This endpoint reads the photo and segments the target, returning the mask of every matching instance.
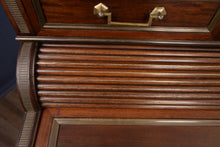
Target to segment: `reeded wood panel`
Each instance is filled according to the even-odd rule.
[[[137,46],[113,45],[91,45],[47,44],[43,44],[39,51],[37,65],[38,65],[37,72],[38,76],[36,76],[39,99],[44,107],[58,106],[77,107],[98,107],[143,108],[203,108],[212,109],[220,108],[220,48],[178,47]]]
[[[157,0],[158,1],[152,0],[136,0],[135,2],[132,0],[122,0],[118,1],[104,0],[100,1],[96,0],[85,1],[69,0],[40,0],[43,11],[45,16],[48,23],[60,23],[83,24],[106,24],[106,19],[101,19],[94,16],[93,11],[94,6],[101,2],[108,6],[112,15],[112,21],[133,22],[139,22],[143,23],[147,21],[147,17],[154,7],[161,6],[165,7],[167,11],[167,15],[163,21],[159,22],[154,22],[153,25],[168,26],[191,27],[206,27],[209,23],[214,15],[216,11],[219,6],[219,2],[207,1],[183,1],[175,0],[171,1]]]

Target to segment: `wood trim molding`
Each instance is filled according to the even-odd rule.
[[[39,119],[40,117],[40,107],[37,101],[35,91],[33,91],[34,84],[32,78],[33,80],[34,70],[34,63],[36,52],[35,48],[34,47],[34,43],[30,42],[24,42],[21,46],[18,58],[17,67],[17,83],[21,101],[22,101],[24,108],[27,112],[26,111],[26,116],[24,121],[24,125],[22,130],[20,134],[20,138],[18,143],[17,144],[18,147],[29,146],[33,146]]]
[[[34,69],[33,65],[31,65],[35,62],[31,60],[36,58],[34,58],[35,55],[33,54],[35,50],[34,45],[34,43],[30,42],[24,42],[21,47],[18,58],[17,65],[17,69],[16,73],[17,77],[17,83],[21,98],[22,101],[26,111],[37,111],[40,109],[38,103],[34,97],[36,97],[35,96],[31,88],[31,86],[34,84],[32,83],[31,83],[33,76],[32,74]]]
[[[37,133],[35,142],[34,146],[37,147],[47,147],[48,145],[48,143],[51,127],[54,115],[52,111],[49,109],[45,109],[41,111],[43,112],[42,113],[41,118],[39,124],[38,132]],[[55,112],[57,112],[56,110]]]
[[[29,41],[38,42],[50,42],[69,43],[77,43],[102,44],[122,44],[133,45],[131,44],[140,45],[145,45],[168,46],[172,45],[173,46],[186,46],[195,47],[199,46],[208,47],[220,47],[220,41],[196,41],[178,40],[161,40],[139,39],[138,40],[134,39],[112,39],[94,38],[88,38],[70,37],[58,37],[40,36],[17,36],[16,39],[18,41],[26,41],[31,42]]]
[[[40,2],[39,0],[31,0],[33,6],[37,16],[40,26],[43,27],[43,26],[46,22],[46,19],[44,15],[43,11],[41,7]]]
[[[30,31],[26,22],[24,16],[23,16],[21,11],[16,0],[6,0],[2,1],[3,5],[7,6],[5,8],[5,9],[9,9],[8,10],[11,15],[13,19],[12,22],[13,20],[16,24],[17,28],[20,33],[26,33],[26,34],[30,33]]]
[[[78,25],[74,24],[58,23],[47,23],[46,19],[43,13],[43,11],[38,1],[36,1],[32,0],[32,3],[35,9],[35,11],[38,17],[38,20],[41,25],[42,29],[67,29],[86,30],[93,30],[120,31],[140,31],[163,32],[182,33],[212,33],[212,32],[219,21],[220,17],[219,18],[220,8],[217,10],[215,15],[207,27],[160,27],[154,26],[149,28],[141,27],[119,27],[115,26],[113,27],[106,25],[85,25],[87,24],[81,25],[83,24]],[[212,0],[212,2],[219,2],[216,0]],[[209,1],[207,0],[200,0],[203,1]]]
[[[212,120],[194,119],[121,119],[103,118],[55,118],[54,117],[55,127],[58,125],[141,125],[160,126],[220,126],[220,120]]]
[[[17,147],[23,147],[32,146],[30,147],[34,146],[34,142],[37,130],[37,128],[40,118],[40,113],[38,113],[33,111],[30,111],[26,112],[26,113],[23,125],[22,131],[20,133],[19,139],[17,145]]]
[[[212,32],[213,32],[213,31],[218,23],[220,19],[220,7],[216,12],[214,17],[212,19],[208,26],[209,31]]]
[[[56,146],[57,142],[60,125],[138,125],[157,126],[220,126],[220,120],[213,120],[193,119],[123,119],[95,118],[54,118],[53,121],[51,129],[51,130],[48,147],[52,147]]]
[[[50,136],[49,139],[48,147],[55,147],[57,142],[58,132],[59,134],[59,128],[60,126],[59,121],[58,123],[56,119],[54,119],[52,123]]]
[[[79,25],[69,24],[61,23],[63,24],[55,23],[46,23],[43,25],[43,29],[68,29],[85,30],[98,30],[123,31],[139,31],[143,32],[147,31],[154,32],[164,32],[181,33],[210,33],[210,32],[207,27],[162,27],[158,26],[146,27],[128,27],[124,26],[122,27],[114,26],[114,27],[106,25]]]

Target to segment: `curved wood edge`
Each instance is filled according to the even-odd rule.
[[[18,147],[33,147],[35,143],[36,133],[37,135],[37,130],[38,128],[41,115],[41,112],[37,112],[29,111],[25,114],[24,122],[23,120],[23,126],[19,134],[19,135],[16,145]]]
[[[16,22],[13,17],[9,10],[9,9],[6,4],[5,1],[6,0],[0,0],[0,2],[2,5],[11,23],[14,28],[15,32],[18,34],[20,34],[20,30],[16,23]]]
[[[35,47],[35,44],[31,42],[26,42],[21,45],[21,47],[19,53],[17,64],[17,69],[16,73],[17,79],[17,85],[21,101],[26,112],[23,129],[21,130],[19,140],[17,143],[17,147],[29,146],[33,146],[34,144],[35,137],[37,130],[39,118],[40,118],[41,110],[40,106],[37,100],[36,92],[35,91],[34,73],[35,65],[34,67],[35,56],[37,51]]]
[[[26,111],[32,111],[36,112],[40,110],[40,108],[39,104],[37,100],[35,91],[33,89],[35,88],[34,79],[34,62],[36,53],[35,44],[31,42],[26,42],[22,44],[18,57],[16,74],[17,78],[17,83],[18,89],[20,93],[21,101],[22,101]]]
[[[13,26],[17,34],[22,35],[35,35],[34,30],[27,14],[23,5],[23,2],[19,0],[0,0],[1,3]]]

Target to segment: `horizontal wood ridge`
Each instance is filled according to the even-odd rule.
[[[71,107],[110,107],[133,108],[175,108],[216,109],[220,108],[220,48],[176,47],[138,46],[113,45],[109,46],[103,45],[89,45],[59,44],[43,44],[39,49],[37,64],[37,83],[38,95],[42,106],[47,107],[54,107],[58,106]]]

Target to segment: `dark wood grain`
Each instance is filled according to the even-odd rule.
[[[219,3],[217,2],[181,1],[152,1],[137,0],[134,2],[131,0],[121,1],[117,1],[103,0],[102,3],[108,6],[113,16],[113,21],[130,22],[141,22],[143,23],[147,21],[147,17],[154,7],[159,6],[164,6],[167,11],[167,15],[163,21],[159,22],[154,22],[154,25],[167,26],[197,26],[195,27],[202,26],[207,26],[215,12],[218,7]],[[93,7],[101,1],[94,0],[90,1],[84,1],[52,0],[41,0],[41,4],[46,18],[48,23],[61,23],[84,24],[105,24],[107,19],[101,19],[94,16],[93,11]]]
[[[123,108],[73,108],[45,108],[46,112],[48,110],[51,112],[52,116],[62,118],[113,118],[162,118],[166,119],[164,118],[170,119],[168,118],[189,119],[220,119],[219,110],[214,110],[194,109],[176,109],[175,111],[172,109],[162,109],[164,110],[158,109],[141,109],[133,108],[135,109]]]
[[[216,29],[214,29],[212,34],[213,34],[214,37],[215,35],[215,40],[220,40],[220,22],[218,22],[215,28]]]
[[[197,119],[195,120],[204,119],[220,119],[219,111],[218,110],[184,109],[179,109],[175,110],[169,109],[136,109],[100,108],[45,108],[42,113],[42,117],[36,143],[35,146],[43,147],[48,145],[49,137],[51,129],[52,118],[108,118],[112,119],[113,118],[120,118],[118,119],[127,118],[131,119],[144,118],[164,118],[180,119],[184,122],[185,119]],[[170,135],[164,135],[165,138],[174,135],[175,131],[177,131],[175,137],[173,136],[173,138],[177,137],[178,138],[182,136],[180,132],[186,129],[187,136],[183,138],[187,140],[193,139],[197,140],[205,134],[208,138],[213,135],[214,129],[218,132],[218,127],[185,127],[182,125],[184,127],[175,127],[171,126],[167,128],[170,130],[165,133],[170,132]],[[85,133],[89,131],[87,130],[84,134],[80,135],[77,133],[75,134],[75,131],[71,131],[71,126],[65,126],[71,133],[61,132],[64,138],[69,139],[73,142],[73,137],[72,135],[76,135],[80,138],[84,138]],[[164,129],[167,127],[159,126],[151,127],[152,128],[159,128]],[[214,139],[214,136],[211,144],[218,141],[218,139]],[[80,130],[84,130],[80,126],[79,127],[75,127],[75,129],[80,128]],[[98,133],[98,131],[93,131],[94,134]],[[193,142],[189,142],[189,145],[194,144]],[[176,143],[180,143],[182,141],[178,140]],[[104,128],[101,126],[96,126],[99,128]],[[119,127],[118,129],[123,129],[123,127]],[[154,133],[157,137],[158,133]],[[213,133],[209,134],[210,130]],[[132,137],[128,140],[133,140]],[[148,138],[144,138],[145,141]],[[150,140],[154,142],[154,139]],[[166,144],[170,142],[164,142]],[[96,137],[101,137],[97,135]],[[180,128],[184,128],[183,130]],[[152,133],[156,131],[154,130]],[[103,137],[103,132],[102,135]],[[191,136],[193,137],[188,137]]]
[[[219,100],[220,96],[218,90],[220,83],[220,76],[219,69],[220,59],[219,48],[193,47],[178,47],[136,46],[116,45],[109,46],[105,45],[71,45],[65,44],[61,45],[51,44],[45,44],[39,50],[37,65],[37,69],[38,95],[43,107],[97,107],[146,108],[197,108],[211,108],[216,109],[220,105]],[[188,89],[191,86],[191,90]]]
[[[25,12],[28,17],[29,21],[29,23],[31,26],[33,30],[33,33],[31,34],[36,35],[41,29],[41,28],[39,20],[38,20],[36,11],[34,11],[34,7],[32,2],[29,0],[22,0],[23,7],[27,9],[24,10],[27,12]]]
[[[21,1],[19,0],[16,1],[23,18],[30,32],[31,33],[24,33],[20,32],[18,26],[21,22],[13,18],[8,6],[5,4],[5,0],[1,0],[1,1],[18,35],[20,35],[66,36],[85,37],[116,38],[123,38],[168,39],[206,40],[211,40],[218,39],[219,29],[218,24],[214,26],[214,30],[210,32],[207,28],[215,14],[219,6],[219,1],[215,0],[209,1],[200,0],[202,1],[161,1],[163,0],[155,1],[149,1],[139,0],[135,3],[131,0],[127,1],[113,2],[106,0],[103,2],[108,5],[113,14],[113,20],[116,21],[142,22],[146,22],[148,15],[153,8],[157,6],[165,6],[168,14],[163,21],[158,22],[158,21],[153,22],[153,25],[164,27],[162,30],[160,28],[147,31],[141,28],[120,29],[120,27],[107,29],[103,29],[103,25],[106,26],[106,19],[100,19],[93,15],[93,6],[100,2],[95,0],[87,2],[81,1],[62,1],[58,0],[54,1],[49,1],[41,0],[39,6],[36,6],[36,3],[26,0]],[[77,27],[68,28],[69,25],[77,25]],[[83,24],[87,24],[87,27],[83,27]],[[96,28],[90,28],[91,25]],[[181,27],[179,30],[175,27]]]
[[[52,122],[52,116],[50,112],[51,111],[45,110],[44,110],[42,114],[40,123],[39,124],[38,132],[36,136],[36,140],[34,146],[37,147],[47,147],[49,138],[51,124]]]
[[[111,31],[91,30],[76,30],[58,29],[42,29],[38,34],[38,36],[58,36],[77,37],[82,37],[97,38],[95,37],[104,38],[115,38],[119,39],[124,38],[146,39],[165,39],[184,40],[212,40],[213,38],[211,34],[209,33],[180,33],[160,32],[149,32],[129,31]]]
[[[71,147],[73,144],[78,147],[88,146],[93,147],[101,146],[110,147],[114,146],[115,147],[122,147],[120,146],[132,147],[136,146],[141,147],[151,146],[152,147],[158,147],[162,146],[167,147],[174,147],[179,146],[183,147],[187,146],[202,147],[219,147],[220,143],[218,140],[218,136],[220,135],[220,130],[219,132],[220,127],[188,127],[180,126],[182,127],[170,126],[146,126],[128,125],[130,126],[108,125],[61,125],[59,133],[58,141],[57,146],[60,147]]]
[[[136,125],[131,126],[114,125],[106,126],[105,124],[93,126],[89,125],[60,125],[58,137],[58,146],[112,146],[193,146],[197,147],[206,146],[219,146],[219,126],[199,126],[200,120],[218,121],[220,117],[220,42],[213,40],[219,40],[219,19],[217,13],[220,4],[219,0],[190,0],[182,1],[176,0],[158,1],[148,0],[125,0],[117,1],[103,0],[102,2],[107,5],[112,13],[113,21],[145,23],[151,10],[157,6],[164,6],[168,12],[163,21],[155,21],[152,28],[146,29],[134,27],[106,26],[106,19],[100,19],[93,15],[93,7],[101,1],[94,0],[89,1],[47,0],[39,0],[39,6],[35,0],[16,0],[12,1],[6,0],[0,0],[4,7],[18,35],[36,35],[34,36],[20,36],[16,39],[24,42],[19,56],[17,72],[18,84],[24,105],[27,111],[20,142],[18,146],[26,146],[47,147],[55,119],[101,119],[105,118],[114,120],[129,119],[135,120],[142,119],[163,119],[172,120],[179,119],[182,123],[188,119],[195,119],[193,126],[165,126],[158,125],[151,127],[144,125],[140,126]],[[13,119],[9,121],[14,127],[18,127]],[[2,113],[1,120],[7,118],[7,114]],[[10,144],[11,140],[3,137],[4,141]],[[8,135],[11,128],[3,132]],[[31,46],[39,42],[39,46]],[[23,33],[19,30],[30,33]],[[5,104],[3,108],[9,105]]]

